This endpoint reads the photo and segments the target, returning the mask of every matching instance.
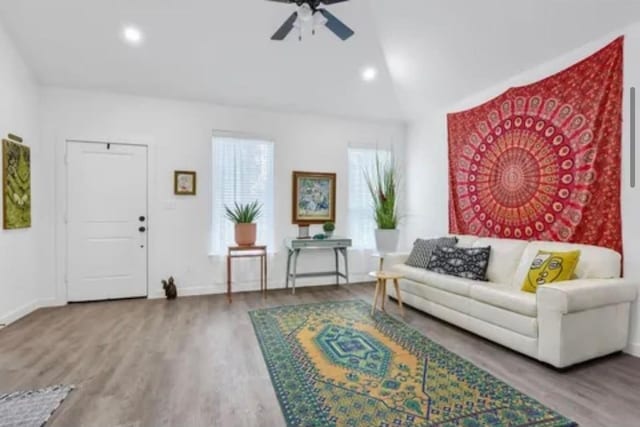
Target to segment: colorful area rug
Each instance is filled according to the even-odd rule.
[[[574,422],[565,418],[430,340],[406,324],[380,312],[374,318],[370,314],[371,306],[360,300],[281,307],[251,311],[250,316],[288,426],[353,426],[380,427],[411,426],[415,427],[438,426],[446,427],[453,426],[577,426]]]
[[[38,390],[17,392],[6,394],[0,394],[0,427],[39,427],[44,426],[57,408],[61,405],[64,400],[73,389],[73,386],[59,385]]]

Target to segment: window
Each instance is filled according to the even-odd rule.
[[[257,243],[273,247],[274,211],[274,148],[272,142],[258,139],[230,136],[213,136],[213,193],[211,247],[212,254],[225,254],[229,245],[234,245],[234,225],[225,217],[225,205],[232,207],[234,202],[243,203],[249,203],[258,200],[262,205],[262,215],[257,221]]]
[[[374,231],[376,227],[373,215],[371,198],[365,177],[365,171],[374,170],[377,155],[381,161],[389,161],[392,153],[388,150],[381,150],[369,148],[349,148],[348,152],[349,170],[349,228],[354,248],[367,249],[376,249]]]

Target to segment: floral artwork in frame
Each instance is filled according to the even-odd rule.
[[[179,195],[196,195],[196,172],[192,171],[174,171],[174,194]]]
[[[336,200],[336,173],[322,173],[293,171],[292,223],[297,224],[320,224],[328,221],[335,222]]]

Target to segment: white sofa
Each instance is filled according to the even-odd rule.
[[[406,304],[524,354],[560,368],[622,350],[627,346],[630,318],[630,305],[636,298],[637,286],[621,278],[621,256],[617,252],[600,247],[554,242],[529,242],[518,240],[457,236],[459,247],[491,247],[491,256],[487,275],[489,282],[476,281],[435,273],[424,269],[411,267],[404,264],[409,254],[391,254],[385,257],[385,268],[402,274],[401,286],[402,298]],[[520,290],[533,259],[539,250],[556,251],[581,250],[575,275],[577,279],[538,287],[537,294],[524,292]],[[388,295],[395,297],[395,292],[389,286]]]

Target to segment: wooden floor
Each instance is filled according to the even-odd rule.
[[[49,425],[55,427],[94,426],[105,427],[172,426],[183,427],[214,426],[283,426],[284,421],[247,313],[252,308],[358,298],[371,301],[374,288],[372,284],[337,287],[301,288],[294,297],[285,291],[271,291],[266,301],[257,293],[237,294],[230,306],[223,296],[189,297],[170,302],[163,300],[137,300],[84,304],[40,310],[0,331],[0,393],[42,387],[59,383],[74,384],[78,387],[54,416]],[[560,372],[421,313],[407,309],[405,320],[434,340],[536,399],[585,426],[629,427],[640,425],[640,360],[627,355],[619,354]],[[389,303],[387,309],[390,314],[398,314],[395,304]]]

